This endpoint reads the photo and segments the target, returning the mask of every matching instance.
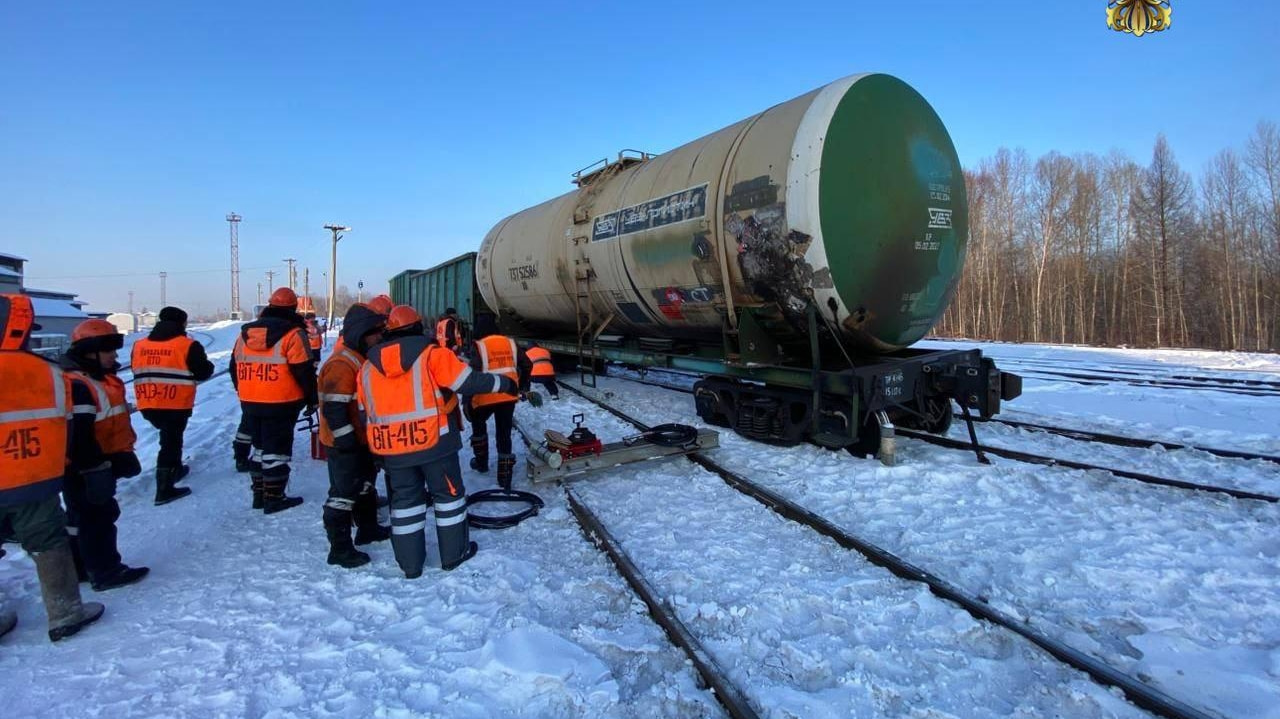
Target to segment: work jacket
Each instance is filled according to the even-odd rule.
[[[320,350],[323,348],[324,340],[323,336],[314,320],[306,320],[306,329],[309,346],[312,351],[314,356],[318,359]]]
[[[457,350],[460,345],[460,339],[458,335],[458,323],[456,318],[447,316],[442,318],[437,322],[435,335],[437,346],[452,350]]]
[[[473,371],[450,351],[433,345],[426,336],[416,335],[393,338],[372,348],[359,376],[357,396],[365,418],[366,438],[371,451],[383,457],[386,467],[401,467],[425,464],[458,451],[462,447],[459,428],[450,419],[445,391],[468,396],[481,392],[515,391],[515,384],[508,378]]]
[[[137,435],[132,428],[124,383],[112,372],[107,372],[94,361],[77,354],[69,353],[63,356],[63,368],[69,380],[72,403],[71,427],[71,442],[68,455],[70,471],[81,472],[99,468],[113,457],[133,453]]]
[[[267,307],[258,320],[244,325],[235,345],[231,362],[231,376],[246,414],[263,414],[296,412],[300,405],[318,405],[317,387],[312,354],[297,321],[285,315],[286,309]]]
[[[65,467],[68,436],[68,417],[70,410],[68,380],[58,365],[25,350],[0,350],[0,413],[0,505],[12,505],[38,501],[61,491]]]

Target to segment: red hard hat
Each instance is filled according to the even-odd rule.
[[[106,320],[98,319],[88,319],[77,325],[72,332],[72,344],[76,349],[86,352],[108,351],[121,349],[123,345],[123,335],[119,333],[116,327]]]
[[[413,307],[406,305],[398,305],[391,309],[386,325],[386,331],[391,332],[409,327],[415,324],[421,324],[422,320],[419,314]]]
[[[269,305],[275,307],[284,307],[295,308],[298,303],[298,298],[295,292],[291,289],[287,287],[280,287],[273,292],[269,299]]]
[[[389,315],[394,307],[393,303],[390,297],[384,294],[380,294],[370,299],[368,303],[368,307],[378,314]]]

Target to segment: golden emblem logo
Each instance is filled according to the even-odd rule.
[[[1130,33],[1138,38],[1148,33],[1163,31],[1168,29],[1171,23],[1171,0],[1110,0],[1107,9],[1107,26],[1118,32]]]

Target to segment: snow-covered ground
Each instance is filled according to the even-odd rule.
[[[7,717],[49,716],[155,717],[579,717],[722,716],[722,710],[600,553],[582,537],[557,488],[537,487],[548,508],[513,530],[473,531],[482,552],[454,573],[429,569],[419,581],[403,580],[386,543],[368,548],[375,561],[355,571],[329,567],[320,513],[328,482],[323,463],[308,459],[305,433],[297,435],[292,490],[307,499],[301,507],[269,518],[250,510],[247,476],[234,474],[229,446],[239,410],[224,375],[204,385],[187,440],[193,496],[165,507],[152,507],[150,472],[121,484],[121,548],[127,562],[153,567],[145,582],[98,596],[109,607],[102,621],[60,645],[48,644],[32,562],[15,546],[0,563],[0,593],[20,614],[19,628],[0,642],[0,689]],[[992,604],[1193,704],[1230,717],[1280,717],[1280,565],[1276,507],[1076,472],[1001,461],[979,467],[970,455],[903,439],[897,468],[811,447],[773,448],[723,433],[714,459],[988,599]],[[763,716],[1036,717],[1132,717],[1145,713],[1010,633],[973,620],[966,613],[765,509],[682,459],[604,472],[575,486]],[[1255,396],[1028,381],[1026,396],[1008,406],[1011,417],[1046,419],[1070,412],[1074,426],[1275,452],[1280,401]],[[1108,448],[1148,471],[1218,484],[1237,478],[1258,491],[1280,492],[1280,468],[1182,453]],[[688,395],[603,377],[598,392],[643,421],[698,423]],[[568,429],[576,411],[606,440],[633,432],[619,421],[565,392],[559,402],[519,407],[520,422],[533,429]],[[211,357],[223,367],[237,326],[209,327]],[[144,468],[154,464],[156,433],[135,417]],[[1059,453],[1056,440],[1010,433],[1002,441]],[[1232,359],[1184,357],[1194,367],[1224,368]],[[471,490],[491,487],[494,479],[464,470]],[[1249,370],[1280,376],[1280,363],[1261,362]],[[1037,348],[1067,362],[1081,350]]]

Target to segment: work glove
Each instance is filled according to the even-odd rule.
[[[121,452],[111,454],[108,458],[111,464],[111,469],[113,477],[117,479],[122,478],[131,478],[141,474],[141,467],[137,455],[133,452]]]
[[[528,391],[522,394],[522,399],[528,402],[533,408],[539,408],[543,406],[544,401],[540,393],[536,391]]]
[[[94,505],[105,505],[114,498],[116,491],[116,480],[112,472],[112,467],[108,462],[98,467],[81,473],[85,483],[85,496],[88,503]]]

